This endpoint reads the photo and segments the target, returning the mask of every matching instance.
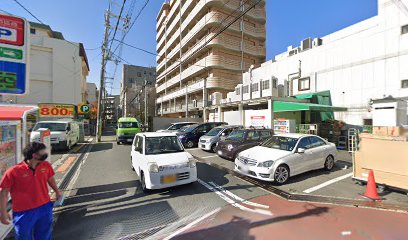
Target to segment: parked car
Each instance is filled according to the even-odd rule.
[[[255,129],[252,128],[248,129],[239,129],[232,132],[225,140],[219,141],[215,149],[218,156],[231,160],[235,159],[238,153],[242,151],[258,145],[264,141],[270,138],[273,134],[272,130],[268,129]]]
[[[150,189],[158,189],[191,183],[197,181],[197,176],[196,161],[190,153],[186,152],[177,136],[173,133],[137,133],[134,139],[131,154],[131,161],[132,167],[140,178],[141,186],[143,191],[146,192]]]
[[[142,125],[138,122],[136,118],[133,118],[128,117],[124,118],[119,118],[116,129],[116,140],[117,144],[126,143],[132,143],[134,138],[137,133],[141,132]]]
[[[158,130],[157,132],[176,132],[178,131],[183,127],[190,125],[197,124],[196,122],[179,122],[177,123],[171,123],[170,126],[169,126],[165,129]]]
[[[242,152],[238,156],[235,161],[235,170],[245,175],[265,181],[274,181],[279,184],[283,184],[287,182],[290,177],[309,171],[323,168],[327,170],[332,170],[335,164],[337,151],[335,144],[329,142],[318,136],[301,134],[284,134],[280,135],[276,135],[264,142],[261,146],[257,146]]]
[[[216,145],[219,141],[224,139],[229,136],[229,134],[233,132],[235,130],[243,128],[243,126],[233,125],[229,126],[221,126],[213,128],[212,130],[200,138],[199,142],[199,146],[202,150],[215,152]]]
[[[223,122],[209,122],[207,123],[195,124],[181,128],[177,133],[177,135],[184,147],[189,148],[191,148],[195,146],[198,146],[198,144],[200,137],[206,134],[212,129],[215,127],[223,125],[228,125],[227,123]]]
[[[75,145],[79,142],[79,137],[80,132],[79,130],[79,126],[77,122],[71,119],[67,120],[43,121],[38,122],[33,128],[30,134],[30,142],[40,142],[40,134],[39,129],[44,128],[48,129],[52,132],[50,138],[52,149],[58,149],[69,150]]]

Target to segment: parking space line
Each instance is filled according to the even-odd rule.
[[[206,159],[210,158],[217,157],[217,155],[213,155],[209,156],[201,157],[202,159]]]
[[[218,208],[214,210],[197,219],[183,227],[178,230],[165,238],[162,240],[168,240],[191,228],[193,227],[200,222],[209,217],[215,214],[221,210],[221,208]]]
[[[323,183],[308,189],[307,189],[302,192],[307,193],[311,193],[322,188],[337,182],[343,180],[352,176],[353,174],[354,173],[351,173],[335,178]]]
[[[196,180],[202,185],[216,194],[222,199],[231,205],[243,211],[244,211],[261,214],[264,215],[271,216],[273,215],[270,211],[262,209],[252,209],[239,204],[222,193],[221,192],[200,179]]]
[[[221,186],[218,185],[213,182],[210,182],[208,183],[215,187],[222,192],[227,195],[247,205],[253,206],[256,207],[265,208],[269,208],[269,206],[256,203],[248,201],[238,196],[227,190]]]

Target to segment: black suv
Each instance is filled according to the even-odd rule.
[[[200,137],[204,135],[209,132],[209,131],[215,127],[223,125],[228,125],[228,123],[222,122],[209,122],[207,123],[195,124],[184,127],[180,129],[177,133],[178,138],[179,138],[183,145],[187,148],[191,148],[195,146],[198,146],[198,144]]]

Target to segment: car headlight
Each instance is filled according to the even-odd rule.
[[[188,160],[189,162],[188,163],[190,168],[195,168],[196,166],[196,161],[193,157],[189,157]]]
[[[227,147],[228,150],[230,151],[234,148],[233,145],[229,144]]]
[[[262,167],[267,168],[271,167],[273,165],[274,161],[270,161],[272,160],[268,161],[262,162],[258,164],[258,167]]]
[[[159,172],[159,168],[157,164],[158,163],[149,163],[148,166],[148,171],[152,173],[156,173]]]

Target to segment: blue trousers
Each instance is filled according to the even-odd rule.
[[[54,203],[50,202],[37,208],[19,212],[13,212],[13,222],[15,230],[15,240],[52,240],[52,212],[53,204]]]

